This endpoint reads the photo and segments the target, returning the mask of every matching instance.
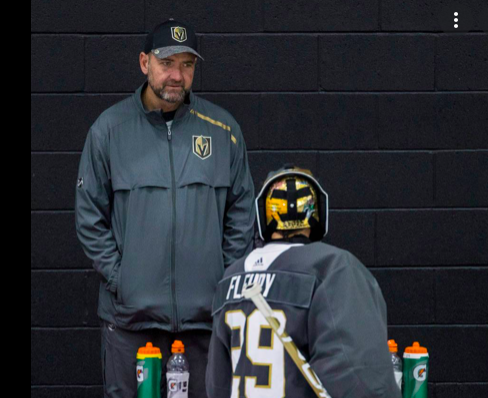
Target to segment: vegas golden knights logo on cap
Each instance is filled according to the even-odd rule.
[[[183,42],[187,40],[187,33],[185,28],[181,27],[172,27],[171,30],[173,39],[179,42]]]
[[[193,153],[197,156],[202,159],[206,159],[210,157],[212,153],[212,148],[211,137],[197,136],[193,136]]]

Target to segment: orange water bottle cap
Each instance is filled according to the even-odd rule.
[[[177,340],[173,343],[172,348],[172,353],[184,353],[185,351],[185,347],[182,341]]]
[[[145,347],[140,347],[138,353],[142,355],[160,355],[161,353],[160,349],[156,347],[155,348],[151,342],[148,342]]]
[[[423,347],[420,346],[419,342],[414,342],[412,346],[405,349],[405,353],[412,354],[426,354],[428,353],[427,348]]]
[[[394,341],[396,340],[388,340],[388,344],[389,350],[391,353],[397,353],[398,351],[398,344]]]

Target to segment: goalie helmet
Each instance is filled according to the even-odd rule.
[[[260,238],[268,242],[275,231],[291,231],[305,229],[311,229],[310,241],[320,241],[327,234],[328,226],[328,195],[309,170],[301,169],[288,164],[282,168],[269,174],[256,200],[256,206]]]

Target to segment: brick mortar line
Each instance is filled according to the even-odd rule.
[[[374,271],[437,271],[441,272],[450,271],[464,271],[468,270],[477,271],[484,271],[488,270],[488,265],[485,266],[481,265],[469,265],[463,266],[459,265],[449,266],[444,265],[438,266],[400,266],[396,267],[376,265],[374,266],[367,266],[368,269]],[[31,269],[31,273],[78,273],[82,274],[89,273],[97,274],[97,271],[92,268],[77,268],[79,269],[71,268],[48,268],[42,269]]]
[[[410,95],[414,94],[423,95],[472,94],[488,94],[488,90],[476,90],[458,91],[454,90],[436,91],[431,90],[419,91],[340,91],[327,91],[322,90],[320,91],[195,91],[195,94],[200,95],[285,95],[330,95],[334,94],[355,95]],[[114,96],[133,95],[135,91],[117,92],[91,92],[87,91],[59,92],[52,91],[54,92],[30,92],[31,96]]]
[[[484,271],[488,270],[488,265],[484,266],[470,266],[472,265],[463,266],[457,265],[453,266],[449,266],[444,265],[440,266],[401,266],[397,267],[385,266],[374,266],[366,267],[370,270],[377,271],[441,271],[464,271],[468,269],[478,271]]]
[[[294,149],[253,149],[247,150],[247,154],[258,154],[281,153],[307,153],[330,154],[399,154],[406,153],[404,154],[419,153],[433,155],[443,153],[465,153],[488,152],[488,148],[466,149],[397,149],[335,149],[322,150],[307,148],[298,148]],[[83,150],[75,150],[71,151],[61,150],[32,150],[30,155],[81,155]]]
[[[379,212],[377,213],[386,212],[409,212],[442,211],[487,211],[488,207],[481,206],[479,207],[441,207],[435,208],[431,207],[413,208],[331,208],[330,211],[333,212]],[[68,209],[31,209],[31,214],[42,213],[63,213],[74,212],[73,207]]]
[[[488,324],[403,324],[389,324],[388,327],[401,328],[437,328],[441,329],[450,328],[470,328],[474,329],[477,328],[481,329],[488,328]]]
[[[380,154],[389,153],[393,154],[410,153],[423,153],[433,155],[441,153],[453,153],[464,152],[468,153],[479,152],[488,152],[488,149],[481,148],[469,149],[434,149],[430,148],[422,149],[331,149],[323,149],[303,148],[301,149],[297,148],[295,149],[251,149],[246,152],[251,153],[255,153],[253,154],[262,153],[301,153],[306,152],[310,153],[315,152],[319,154],[324,154],[345,153],[349,154],[368,153],[376,153]]]
[[[66,388],[82,388],[86,389],[91,388],[101,388],[104,386],[95,384],[91,385],[79,385],[73,384],[75,385],[30,385],[31,389],[45,389]]]
[[[285,31],[247,32],[207,32],[197,33],[197,37],[213,37],[217,36],[230,37],[234,36],[245,37],[250,37],[267,36],[271,37],[288,36],[311,36],[318,35],[322,36],[343,35],[367,35],[390,36],[398,36],[402,35],[409,36],[421,36],[419,35],[444,37],[457,36],[485,36],[487,33],[483,31],[461,32],[446,32],[438,30],[428,31],[385,31],[309,31],[305,32],[295,31]],[[50,37],[63,36],[107,37],[125,37],[123,36],[135,37],[146,36],[147,32],[31,32],[31,37],[42,36]]]
[[[388,327],[401,328],[437,328],[441,329],[452,328],[462,328],[483,329],[488,328],[488,324],[389,324]],[[100,330],[100,327],[93,326],[79,327],[41,327],[37,326],[33,327],[31,325],[31,331],[96,331]]]
[[[469,381],[465,382],[454,382],[450,381],[452,382],[433,382],[433,384],[439,385],[443,385],[447,386],[452,385],[461,385],[459,384],[466,385],[471,385],[469,384],[476,385],[488,385],[488,383],[487,381],[477,382],[473,382]]]
[[[100,326],[88,326],[66,327],[49,327],[35,326],[31,326],[31,331],[95,331],[100,330]]]
[[[44,388],[48,389],[53,388],[51,389],[58,388],[96,388],[103,387],[103,385],[94,384],[86,385],[75,385],[77,384],[69,385],[71,384],[63,385],[41,385],[37,384],[29,386],[33,389],[37,389]],[[488,385],[488,381],[475,382],[471,381],[461,382],[433,382],[429,381],[429,384],[446,386],[453,385]]]
[[[45,268],[47,269],[31,269],[31,273],[78,273],[82,274],[91,273],[96,273],[96,272],[93,268],[79,269],[51,269]]]

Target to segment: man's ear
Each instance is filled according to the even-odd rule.
[[[146,54],[143,52],[141,52],[139,58],[141,71],[145,74],[143,75],[148,75],[149,66],[149,62],[151,54],[152,53]]]

